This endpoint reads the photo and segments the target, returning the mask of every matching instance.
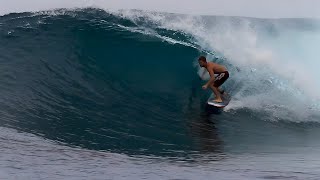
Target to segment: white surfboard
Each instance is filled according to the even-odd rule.
[[[211,105],[217,107],[222,108],[228,105],[231,99],[231,97],[227,94],[226,93],[221,97],[223,101],[220,103],[213,101],[215,98],[215,97],[214,93],[212,93],[209,98],[207,102],[208,105]]]

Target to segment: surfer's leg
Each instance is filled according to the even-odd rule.
[[[214,101],[217,102],[222,102],[221,95],[218,88],[214,86],[213,82],[210,86],[210,87],[214,93],[216,98],[215,99]]]
[[[226,72],[224,72],[218,75],[215,80],[213,84],[213,86],[217,88],[221,95],[224,95],[224,90],[223,90],[219,87],[229,78],[229,74],[226,70]]]

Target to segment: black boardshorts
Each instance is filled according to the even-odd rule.
[[[213,83],[214,87],[218,87],[222,85],[229,77],[229,75],[228,71],[224,71],[226,72],[219,73],[215,78],[214,85]]]

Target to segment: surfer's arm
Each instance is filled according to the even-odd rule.
[[[208,71],[210,75],[210,79],[209,80],[206,84],[208,86],[213,82],[214,82],[215,79],[214,72],[212,69],[209,69]]]
[[[202,73],[201,78],[202,79],[203,79],[206,72],[206,71],[205,69]]]

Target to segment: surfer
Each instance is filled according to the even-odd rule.
[[[202,67],[206,68],[210,75],[210,78],[208,82],[204,85],[202,87],[204,90],[210,87],[215,95],[215,97],[214,101],[219,103],[222,102],[221,95],[225,92],[219,88],[229,77],[229,74],[226,68],[226,67],[223,66],[216,63],[211,62],[207,62],[206,57],[202,56],[200,56],[198,60],[199,65]],[[204,71],[202,75],[202,77],[203,77],[206,71]],[[215,74],[217,74],[216,78],[215,75]]]

